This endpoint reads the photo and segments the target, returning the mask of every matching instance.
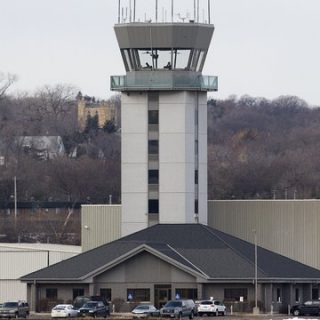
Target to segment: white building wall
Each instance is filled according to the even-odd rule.
[[[27,301],[27,288],[25,283],[22,283],[16,279],[12,280],[0,280],[0,300],[2,303],[8,301],[14,301],[23,300]]]
[[[158,132],[159,146],[159,223],[195,223],[195,201],[197,193],[199,210],[199,222],[206,224],[207,220],[207,104],[206,93],[183,91],[177,92],[159,91],[159,128]],[[148,227],[148,137],[148,93],[131,93],[122,95],[122,229],[121,234],[124,236]],[[195,178],[196,162],[198,162],[198,188],[195,187]],[[196,156],[196,139],[198,139],[198,156]]]
[[[207,174],[208,170],[207,159],[207,93],[199,93],[199,117],[198,121],[199,129],[199,222],[206,225],[208,221],[208,201],[207,197],[208,191]]]
[[[195,166],[195,101],[195,93],[183,92],[165,92],[160,94],[159,99],[159,176],[160,180],[159,193],[160,202],[159,207],[159,223],[189,223],[194,222],[194,212],[195,190],[194,184]]]
[[[65,246],[65,250],[63,245],[43,244],[0,244],[0,302],[23,300],[27,300],[27,291],[26,284],[20,282],[19,278],[27,274],[41,269],[50,265],[79,254],[81,251],[81,247],[75,246]]]
[[[122,145],[121,149],[122,155],[121,163],[122,211],[122,221],[121,234],[124,236],[146,228],[148,225],[148,217],[147,213],[148,207],[148,120],[148,102],[146,93],[130,93],[130,95],[123,94],[121,108],[122,130]]]

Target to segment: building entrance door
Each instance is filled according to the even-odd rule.
[[[171,300],[171,285],[155,285],[154,290],[155,297],[154,301],[155,303],[155,307],[160,309],[167,301]]]

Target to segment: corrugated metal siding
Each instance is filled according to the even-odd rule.
[[[82,248],[83,252],[118,239],[121,237],[121,205],[83,205],[81,209],[81,217],[82,221],[81,234]]]
[[[22,276],[48,266],[48,264],[53,264],[81,253],[81,248],[76,246],[68,246],[49,244],[0,244],[0,302],[4,302],[10,300],[26,300],[27,291],[26,290],[26,284],[21,283],[19,279]],[[67,251],[63,251],[64,248]]]
[[[16,279],[26,274],[47,266],[47,252],[21,252],[5,251],[0,253],[0,279],[8,280],[9,279]]]
[[[320,227],[320,200],[224,200],[208,201],[208,225],[212,227],[233,235],[242,239],[253,242],[253,228],[257,231],[259,245],[266,248],[313,267],[320,269],[320,237],[319,233]]]
[[[12,301],[23,300],[27,300],[27,293],[26,284],[16,280],[0,280],[0,302]]]

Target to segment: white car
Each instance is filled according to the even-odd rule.
[[[51,316],[52,318],[67,317],[78,317],[78,311],[74,309],[73,305],[69,304],[59,304],[54,307],[51,312]]]
[[[225,315],[226,311],[226,308],[224,304],[217,300],[202,300],[198,305],[197,312],[198,310],[198,315],[201,316],[205,314],[208,316],[213,315],[217,315],[215,316],[221,315]]]

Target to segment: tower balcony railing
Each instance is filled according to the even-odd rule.
[[[214,76],[207,76],[186,72],[182,72],[178,73],[174,72],[151,72],[141,72],[134,72],[131,74],[119,76],[111,76],[111,90],[116,91],[143,91],[154,90],[173,91],[177,90],[198,91],[218,91],[218,77]]]

